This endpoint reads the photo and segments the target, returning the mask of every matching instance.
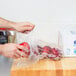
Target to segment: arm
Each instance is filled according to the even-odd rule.
[[[0,17],[0,28],[11,28],[19,32],[23,33],[27,33],[33,30],[34,29],[34,25],[32,23],[28,22],[14,22],[4,19]],[[21,49],[25,50],[24,47],[23,47],[20,45],[13,43],[7,43],[9,44],[0,45],[0,54],[6,57],[17,58],[21,57],[22,55],[23,55],[24,58],[26,56],[24,52],[19,52],[21,51],[18,50]],[[21,53],[22,53],[22,54],[21,56]]]
[[[0,28],[14,28],[12,26],[14,23],[15,22],[9,21],[0,17]]]
[[[4,19],[0,17],[0,28],[10,28],[22,33],[26,33],[32,31],[34,28],[34,24],[33,24],[29,22],[15,22]]]
[[[18,49],[22,49],[26,51],[25,48],[26,47],[20,46],[22,45],[11,43],[9,43],[7,44],[0,45],[0,55],[2,55],[9,58],[14,58],[27,57],[27,55],[23,52]]]
[[[3,45],[0,45],[0,54],[1,56],[2,52]]]

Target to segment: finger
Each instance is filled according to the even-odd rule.
[[[25,47],[18,44],[16,45],[18,49],[22,49],[25,53],[25,51],[28,52],[28,49]]]
[[[29,32],[23,32],[26,34],[31,33]]]
[[[35,25],[32,25],[28,27],[32,27],[31,28],[32,31],[35,27]]]
[[[26,33],[27,34],[31,32],[34,28],[35,27],[31,28],[25,27],[22,31],[22,33]]]
[[[16,53],[17,54],[21,57],[25,57],[26,55],[24,52],[17,50]]]
[[[27,26],[28,25],[24,26],[21,32],[24,33],[28,34],[30,32],[34,29],[35,26],[31,26],[29,25]]]
[[[29,30],[33,30],[35,26],[36,25],[30,24],[26,24],[28,25],[24,25],[24,29]]]
[[[24,31],[21,33],[26,33],[27,34],[31,32],[32,31]]]
[[[28,26],[35,26],[35,25],[29,22],[21,22],[21,24]]]
[[[35,28],[34,27],[28,26],[26,28],[26,26],[22,29],[25,31],[31,31]]]
[[[16,59],[19,58],[21,57],[17,54],[16,54],[12,57]]]

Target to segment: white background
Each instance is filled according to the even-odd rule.
[[[42,40],[44,40],[48,42],[53,42],[57,44],[58,42],[58,30],[59,30],[63,28],[76,28],[76,24],[75,26],[76,22],[76,0],[0,0],[0,17],[2,17],[9,20],[16,21],[29,21],[35,24],[36,26],[36,27],[32,33],[29,33],[33,36]]]

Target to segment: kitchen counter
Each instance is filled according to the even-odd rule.
[[[18,68],[17,63],[19,60],[15,60],[13,63],[11,70],[11,76],[76,76],[76,58],[64,58],[59,61],[54,61],[49,59],[45,59],[41,60],[38,62],[29,66],[30,67],[22,66],[21,67],[19,66]]]

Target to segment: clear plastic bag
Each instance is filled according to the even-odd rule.
[[[33,41],[27,40],[29,41],[25,40],[28,41],[25,43],[28,43],[30,47],[30,54],[28,55],[29,56],[24,58],[22,57],[16,60],[16,63],[18,67],[26,66],[27,67],[34,63],[37,63],[35,62],[39,61],[38,53],[38,49],[36,43]]]
[[[29,40],[27,41],[30,46],[30,53],[28,57],[29,58],[22,58],[21,56],[20,60],[18,60],[17,66],[26,66],[26,67],[30,66],[30,65],[35,63],[42,59],[47,58],[54,60],[60,60],[62,58],[62,54],[60,48],[54,44],[50,44],[46,42],[39,40]],[[53,50],[53,51],[52,52],[52,50]]]
[[[60,50],[60,46],[59,48],[56,44],[52,43],[49,43],[48,43],[40,40],[36,41],[38,48],[38,52],[40,48],[41,51],[43,52],[39,55],[43,55],[40,57],[44,58],[48,58],[54,60],[59,60],[63,57],[62,53],[63,55],[61,48]],[[39,53],[40,53],[40,52],[39,51]]]
[[[20,66],[25,66],[27,67],[39,61],[39,60],[41,60],[41,59],[45,59],[45,58],[51,59],[51,60],[60,60],[63,56],[62,56],[62,50],[60,49],[61,48],[54,44],[53,43],[47,43],[48,42],[42,41],[43,40],[37,39],[35,36],[32,36],[31,34],[30,35],[21,34],[21,33],[19,33],[17,34],[17,38],[16,39],[17,39],[17,42],[19,44],[23,42],[27,42],[29,45],[30,46],[30,55],[28,56],[28,58],[25,57],[25,58],[22,58],[22,57],[15,61],[17,61],[17,65],[19,68]],[[46,49],[46,47],[48,48]],[[48,50],[47,50],[48,49]]]

